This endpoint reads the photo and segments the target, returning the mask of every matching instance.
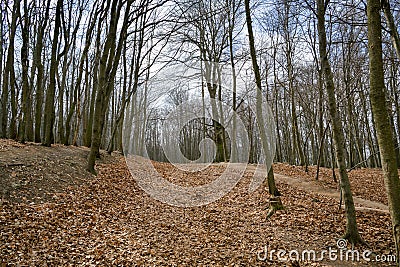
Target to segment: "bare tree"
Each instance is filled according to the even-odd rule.
[[[380,0],[367,0],[368,31],[368,41],[370,64],[369,63],[370,73],[370,95],[374,121],[376,128],[382,166],[390,213],[392,221],[393,233],[397,253],[395,258],[399,259],[400,253],[400,183],[398,173],[395,150],[392,133],[390,119],[388,112],[386,101],[386,95],[385,90],[382,51],[382,41],[380,9]]]
[[[12,116],[10,126],[9,138],[16,138],[16,130],[15,126],[16,114],[15,91],[15,80],[14,63],[15,43],[14,45],[16,31],[17,27],[17,20],[19,12],[20,6],[20,1],[14,1],[12,12],[11,23],[9,31],[9,42],[5,66],[3,74],[2,88],[1,107],[1,137],[3,138],[7,137],[7,131],[9,108],[8,110],[9,100],[9,92],[11,91]]]
[[[327,51],[327,42],[325,26],[325,12],[329,1],[321,0],[317,0],[317,10],[318,30],[319,50],[322,72],[323,70],[326,90],[328,97],[329,112],[331,117],[335,147],[336,160],[339,168],[340,182],[340,186],[344,196],[345,209],[346,213],[346,231],[344,238],[348,239],[353,244],[363,242],[359,234],[356,219],[356,215],[354,203],[349,180],[346,168],[344,142],[344,135],[341,120],[337,110],[335,91],[335,87],[333,79],[333,75],[329,61]]]
[[[393,44],[395,48],[397,56],[400,60],[400,39],[399,35],[391,9],[390,5],[389,0],[381,0],[381,3],[382,7],[387,23],[389,27],[389,31],[392,39]]]
[[[261,107],[262,103],[261,86],[261,77],[258,64],[257,62],[257,58],[254,41],[254,37],[252,25],[251,15],[250,4],[249,0],[245,0],[246,19],[248,31],[250,51],[251,56],[252,60],[252,64],[255,77],[257,94],[257,105],[256,109],[257,122],[259,126],[260,135],[261,135],[262,146],[264,150],[264,153],[267,153],[269,147],[267,143],[267,137],[265,131],[264,120],[262,110],[263,107]],[[272,165],[268,173],[268,183],[269,193],[274,196],[280,196],[280,193],[276,187],[274,177]]]
[[[123,1],[113,0],[111,4],[110,17],[108,32],[104,46],[102,56],[100,60],[98,88],[95,105],[91,145],[87,169],[94,174],[96,173],[94,168],[95,164],[95,160],[99,153],[100,146],[106,111],[108,107],[109,98],[114,86],[114,81],[122,51],[123,45],[126,39],[127,31],[130,21],[130,8],[133,1],[128,0],[126,4],[125,13],[118,43],[116,43],[118,22],[121,10],[123,6]],[[144,13],[146,9],[146,6],[142,8]]]
[[[45,110],[44,119],[44,138],[41,144],[45,146],[50,146],[54,141],[54,136],[53,129],[55,118],[55,111],[54,102],[56,86],[56,74],[58,66],[57,52],[58,46],[61,23],[61,15],[63,4],[63,0],[57,0],[56,10],[55,21],[52,46],[51,53],[51,57],[50,72],[49,76],[50,81],[49,86],[46,92]]]
[[[38,23],[36,41],[33,58],[33,63],[31,72],[35,74],[35,69],[37,68],[36,88],[35,103],[35,127],[34,139],[37,143],[41,142],[41,134],[42,114],[43,114],[42,110],[44,90],[43,91],[44,84],[43,82],[44,78],[44,66],[42,61],[43,43],[43,39],[45,34],[45,30],[49,20],[49,13],[51,0],[48,0],[46,6],[46,1],[43,1],[43,5],[45,5],[44,17],[39,20]]]
[[[28,70],[29,66],[28,50],[29,48],[29,33],[30,17],[28,4],[27,0],[24,0],[24,13],[22,18],[21,12],[19,15],[21,24],[22,39],[21,54],[22,76],[22,118],[19,123],[18,138],[21,143],[25,142],[25,140],[32,141],[33,139],[33,132],[32,109],[32,103],[31,88],[29,82]]]

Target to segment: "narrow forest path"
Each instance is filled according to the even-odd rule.
[[[312,193],[318,194],[336,199],[339,206],[340,198],[340,190],[325,187],[320,184],[320,181],[313,180],[297,177],[293,177],[277,173],[274,173],[275,180],[279,183],[280,182],[284,183],[294,188],[297,188],[307,192]],[[353,199],[357,210],[364,211],[373,211],[385,213],[389,213],[388,206],[380,202],[376,201],[372,201],[353,194]],[[253,164],[249,164],[246,166],[246,170],[254,173],[258,167],[265,175],[265,168]],[[237,168],[244,168],[243,164],[236,164]],[[221,165],[220,163],[215,165]]]
[[[340,200],[340,191],[323,187],[317,183],[319,181],[311,181],[303,180],[299,178],[295,178],[284,175],[279,174],[275,174],[275,179],[279,182],[283,182],[293,187],[301,189],[305,191],[315,193],[334,198],[339,202]],[[354,202],[356,206],[356,210],[371,210],[380,212],[389,213],[388,206],[382,203],[374,201],[367,200],[357,196],[353,196]]]

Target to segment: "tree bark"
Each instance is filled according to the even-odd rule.
[[[339,168],[340,182],[341,187],[344,197],[346,216],[346,231],[344,238],[348,239],[352,244],[363,243],[358,231],[356,220],[356,215],[354,203],[349,180],[346,168],[345,157],[345,151],[344,136],[342,124],[340,117],[337,110],[334,81],[332,72],[328,58],[327,49],[327,45],[325,25],[325,0],[317,0],[317,10],[319,50],[321,63],[321,67],[325,77],[326,90],[328,97],[329,110],[331,118],[337,163]]]
[[[55,117],[55,109],[54,104],[56,81],[56,72],[58,68],[57,52],[58,44],[58,40],[60,31],[61,23],[61,16],[63,1],[61,0],[57,0],[56,12],[52,48],[49,79],[50,79],[49,86],[46,95],[45,107],[44,122],[44,139],[42,145],[46,146],[50,146],[54,142],[53,129]]]
[[[19,123],[19,127],[18,140],[24,144],[25,140],[32,141],[33,139],[33,124],[31,110],[32,106],[31,97],[31,92],[28,77],[29,60],[28,56],[29,42],[29,28],[30,20],[28,12],[28,4],[27,0],[24,0],[24,13],[23,17],[19,14],[21,22],[22,44],[21,49],[22,81],[22,118]]]
[[[381,3],[382,7],[387,23],[389,27],[390,33],[392,40],[393,44],[395,48],[398,59],[400,59],[400,39],[396,24],[393,15],[391,11],[389,0],[381,0]]]
[[[108,101],[107,92],[109,87],[108,83],[110,83],[109,77],[107,77],[107,70],[112,63],[107,64],[108,62],[109,56],[115,47],[116,33],[116,26],[118,21],[117,14],[117,0],[113,0],[111,10],[109,31],[100,61],[98,82],[94,113],[93,116],[93,121],[91,139],[91,147],[89,155],[88,162],[87,170],[92,173],[96,175],[95,167],[94,169],[96,157],[98,156],[100,147],[105,115],[107,108]],[[113,58],[114,54],[110,56]]]
[[[284,7],[284,11],[283,28],[284,34],[286,63],[288,80],[288,88],[290,93],[290,97],[291,103],[290,102],[291,110],[291,123],[293,143],[293,155],[294,159],[298,158],[301,166],[305,166],[305,157],[304,152],[301,146],[301,138],[297,120],[296,107],[295,95],[294,80],[293,65],[292,58],[294,51],[292,36],[290,34],[289,23],[290,9],[289,0],[283,0]]]
[[[41,132],[42,114],[43,96],[44,92],[43,87],[44,71],[44,67],[42,61],[43,39],[44,34],[45,30],[49,17],[49,12],[51,0],[48,0],[46,7],[45,16],[39,27],[38,31],[37,38],[34,55],[34,63],[37,68],[36,88],[35,105],[35,123],[34,121],[35,126],[34,139],[37,143],[41,142]]]
[[[247,23],[249,42],[251,56],[254,74],[255,75],[257,95],[257,112],[256,110],[257,121],[259,128],[263,148],[266,155],[269,148],[267,143],[267,139],[264,127],[264,121],[262,111],[261,77],[257,61],[257,57],[255,47],[254,36],[252,26],[251,13],[249,0],[245,0],[246,23]],[[279,196],[281,195],[276,186],[273,174],[273,169],[272,164],[268,176],[268,183],[269,193],[274,196]]]
[[[235,0],[231,1],[226,0],[226,4],[227,6],[229,19],[228,20],[228,32],[229,50],[230,60],[232,72],[232,107],[233,111],[232,126],[233,135],[231,138],[231,162],[238,162],[238,150],[236,142],[237,120],[236,111],[237,107],[237,80],[236,69],[235,65],[234,52],[233,33],[235,25],[235,21],[237,9]]]
[[[399,260],[400,252],[400,185],[397,167],[395,149],[393,139],[393,135],[386,103],[383,65],[382,52],[381,20],[380,13],[381,4],[379,0],[367,0],[367,6],[368,28],[368,42],[370,77],[370,94],[374,123],[375,123],[382,166],[386,190],[388,197],[388,204],[392,222],[393,232],[397,255],[397,260]]]
[[[1,105],[1,133],[0,138],[7,138],[8,113],[9,113],[8,105],[9,91],[15,91],[14,86],[15,79],[14,76],[14,58],[15,46],[14,42],[17,25],[17,18],[19,11],[20,5],[20,1],[14,1],[12,14],[11,23],[9,34],[9,47],[7,53],[7,57],[6,64],[4,69],[3,78],[2,90]],[[15,121],[10,123],[10,132],[9,137],[14,139],[15,135]],[[12,119],[13,120],[17,119],[14,116]],[[11,97],[13,102],[13,94]],[[14,106],[15,110],[16,108],[15,104]]]
[[[92,173],[97,174],[94,167],[96,158],[99,153],[104,123],[105,121],[105,115],[108,107],[110,95],[114,86],[114,80],[121,55],[122,48],[126,38],[128,25],[129,24],[130,8],[132,1],[128,0],[125,12],[124,20],[123,22],[117,48],[116,45],[116,35],[119,17],[122,4],[117,0],[113,0],[111,10],[109,32],[104,47],[102,56],[100,60],[99,79],[98,91],[97,92],[93,122],[92,139],[88,162],[87,170]],[[143,7],[143,12],[145,13],[146,7]]]

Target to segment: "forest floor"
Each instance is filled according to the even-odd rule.
[[[367,262],[362,259],[362,253],[367,250],[373,251],[371,258],[393,254],[394,248],[382,173],[379,169],[357,169],[349,173],[357,208],[357,221],[361,235],[367,244],[354,247],[360,254],[360,261],[340,256],[340,252],[330,255],[339,257],[334,261],[326,253],[323,261],[304,261],[294,262],[278,260],[277,250],[292,251],[315,250],[319,259],[323,251],[337,251],[336,241],[343,235],[345,227],[345,216],[343,208],[339,209],[338,185],[333,181],[331,170],[322,167],[319,180],[315,182],[315,167],[310,166],[307,173],[304,168],[282,164],[274,164],[277,183],[285,209],[266,219],[269,195],[264,186],[249,194],[248,187],[254,171],[254,165],[249,165],[243,177],[232,191],[217,201],[205,206],[185,208],[171,206],[153,199],[138,186],[135,178],[130,175],[123,157],[117,154],[108,155],[104,152],[96,167],[100,174],[95,177],[85,171],[89,149],[80,147],[67,147],[56,145],[49,148],[30,143],[24,145],[8,140],[0,140],[0,266],[208,266],[391,266],[390,263]],[[177,184],[205,184],[217,178],[227,167],[223,164],[215,164],[203,171],[190,175],[174,168],[171,164],[154,162],[155,168],[169,180]]]

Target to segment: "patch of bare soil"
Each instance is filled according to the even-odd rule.
[[[10,140],[0,139],[0,199],[16,202],[28,202],[41,203],[51,201],[55,193],[69,191],[72,187],[80,185],[85,180],[92,178],[92,175],[85,170],[86,166],[89,149],[85,147],[77,147],[58,145],[54,145],[51,147],[44,147],[39,144],[31,143],[23,144]],[[102,152],[100,162],[107,162],[113,159],[106,153]]]
[[[306,191],[278,181],[285,210],[277,211],[270,219],[266,219],[268,200],[270,196],[264,187],[260,187],[254,193],[249,193],[248,187],[253,174],[251,170],[247,171],[236,187],[228,194],[217,201],[205,206],[188,208],[169,206],[153,199],[140,188],[135,178],[131,176],[122,157],[113,162],[98,165],[98,176],[82,180],[79,186],[72,186],[66,191],[55,194],[56,202],[34,203],[4,201],[0,205],[0,262],[10,266],[209,266],[389,266],[389,263],[378,264],[374,262],[337,260],[331,261],[327,257],[322,261],[300,261],[298,265],[278,260],[276,251],[280,249],[287,251],[296,250],[300,252],[314,249],[320,258],[322,250],[336,249],[336,240],[344,233],[345,221],[344,210],[338,210],[336,199],[327,196]],[[389,214],[370,211],[357,212],[360,232],[369,246],[355,246],[360,253],[368,248],[378,255],[387,255],[393,253],[394,245],[391,236]],[[155,168],[175,183],[183,185],[193,179],[190,184],[197,185],[211,180],[225,170],[220,166],[213,165],[202,174],[183,176],[170,164],[154,162]],[[274,250],[272,258],[263,259],[266,247],[269,253]],[[75,153],[79,154],[80,148],[70,148]],[[65,172],[70,171],[65,164]]]

